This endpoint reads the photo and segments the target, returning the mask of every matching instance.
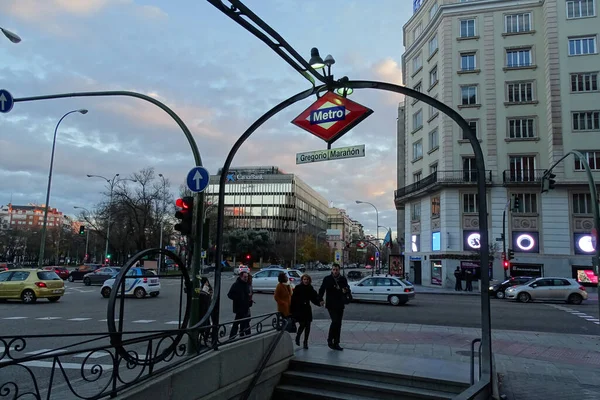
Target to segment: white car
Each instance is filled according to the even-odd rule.
[[[133,295],[137,298],[143,298],[147,295],[154,297],[158,296],[160,292],[160,280],[152,270],[139,267],[135,267],[130,269],[127,273],[125,281],[125,295],[129,296]],[[111,291],[114,289],[120,292],[121,288],[114,288],[116,277],[116,275],[105,281],[101,289],[101,293],[102,297],[106,298],[110,297]]]
[[[253,292],[274,292],[278,283],[278,277],[281,272],[286,274],[292,287],[300,282],[301,276],[301,272],[297,270],[288,270],[277,268],[267,268],[253,274],[252,281],[252,288]]]
[[[234,274],[236,275],[239,275],[240,273],[245,272],[250,273],[250,269],[248,266],[244,265],[240,265],[234,270]]]
[[[349,283],[353,300],[357,301],[380,302],[390,303],[392,305],[403,305],[415,297],[414,286],[409,281],[394,276],[384,275],[376,275],[366,277],[357,282]]]

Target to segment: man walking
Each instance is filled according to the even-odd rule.
[[[346,278],[340,275],[340,264],[334,263],[332,267],[332,273],[324,278],[319,291],[319,297],[323,300],[323,295],[326,295],[326,301],[325,305],[329,313],[331,320],[328,336],[328,346],[332,349],[340,351],[344,349],[340,346],[340,339],[343,315],[346,304],[350,295],[350,289]],[[321,299],[321,306],[323,302]]]
[[[238,327],[240,330],[240,338],[250,333],[250,321],[248,320],[239,322],[240,319],[247,318],[250,316],[250,304],[251,298],[250,287],[248,283],[248,272],[240,272],[239,276],[232,285],[228,293],[228,298],[232,300],[233,306],[233,312],[235,315],[235,320],[231,329],[230,335],[230,339],[232,339],[238,334]]]

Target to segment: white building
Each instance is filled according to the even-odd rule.
[[[577,277],[592,282],[590,233],[593,226],[586,175],[581,165],[570,156],[555,169],[557,188],[546,194],[539,193],[542,173],[568,151],[579,150],[587,154],[591,168],[600,172],[600,112],[598,34],[597,0],[425,0],[404,27],[405,52],[402,57],[404,84],[438,99],[458,111],[469,122],[479,138],[485,158],[488,187],[489,235],[494,255],[493,278],[504,277],[502,258],[503,213],[509,203],[506,215],[506,247],[515,250],[508,274]],[[399,222],[398,231],[405,236],[405,261],[413,280],[424,285],[453,286],[455,267],[470,268],[480,274],[474,251],[477,246],[478,222],[473,150],[452,120],[426,104],[407,98],[399,108],[398,139],[398,189],[395,194]],[[513,210],[517,198],[520,208]]]

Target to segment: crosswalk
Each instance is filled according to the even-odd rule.
[[[21,316],[13,316],[9,317],[4,317],[0,318],[0,320],[15,321],[35,320],[44,321],[54,321],[79,322],[93,321],[102,322],[107,322],[107,319],[95,319],[91,317],[74,317],[72,318],[56,316],[33,317]],[[180,320],[161,321],[153,319],[138,319],[140,320],[126,321],[126,323],[141,324],[149,324],[156,323],[166,325],[180,325]],[[118,318],[115,318],[115,322],[119,320]]]
[[[581,318],[585,320],[593,323],[597,325],[600,325],[600,319],[597,318],[580,311],[567,307],[559,305],[552,304],[551,307],[564,311],[573,315]]]

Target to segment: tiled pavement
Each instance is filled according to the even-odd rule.
[[[493,334],[493,351],[500,380],[500,393],[506,395],[508,400],[538,400],[559,399],[563,400],[576,399],[581,400],[600,399],[600,338],[595,336],[495,330]],[[409,324],[344,321],[342,336],[342,345],[348,348],[366,350],[385,353],[394,353],[400,356],[421,357],[456,361],[469,363],[470,346],[471,340],[481,336],[480,330],[475,328],[446,327]],[[329,322],[325,320],[318,320],[313,323],[310,342],[314,344],[323,344],[326,340]]]

